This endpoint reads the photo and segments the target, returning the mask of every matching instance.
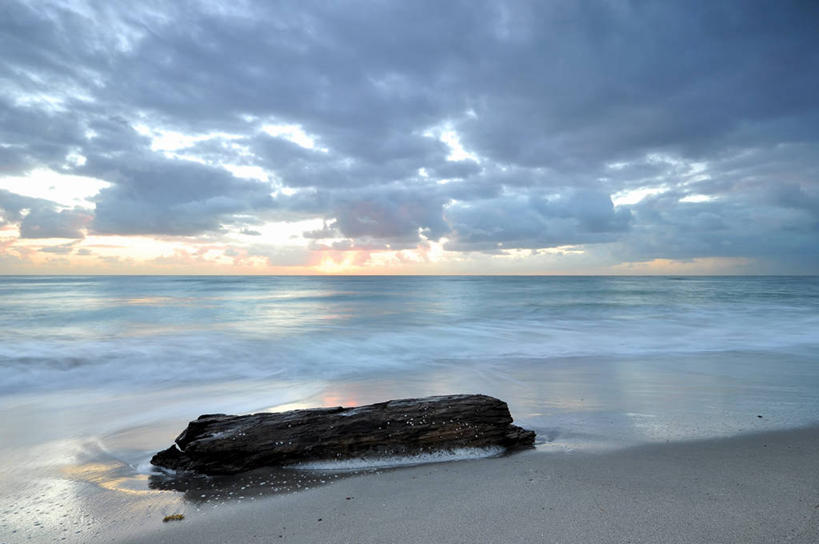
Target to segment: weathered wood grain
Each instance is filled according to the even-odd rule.
[[[219,414],[199,416],[177,438],[173,446],[156,454],[150,462],[155,465],[176,470],[190,470],[208,474],[229,474],[266,466],[283,466],[303,461],[389,455],[402,455],[457,448],[498,446],[516,448],[533,444],[536,433],[514,426],[506,402],[484,395],[451,395],[412,399],[404,399],[351,408],[322,408],[238,416]]]

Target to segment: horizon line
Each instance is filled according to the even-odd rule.
[[[300,277],[313,278],[328,278],[339,277],[343,278],[360,277],[693,277],[819,277],[819,273],[765,274],[741,273],[715,273],[711,274],[679,273],[589,274],[551,274],[547,273],[539,274],[433,274],[222,274],[200,273],[169,273],[161,274],[139,273],[101,273],[95,274],[35,273],[17,274],[0,272],[0,277],[281,277],[296,278]]]

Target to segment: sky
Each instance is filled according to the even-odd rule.
[[[0,15],[0,274],[819,274],[819,3],[811,1],[550,1],[501,0],[325,1],[2,1]]]

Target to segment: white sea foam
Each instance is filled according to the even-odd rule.
[[[670,278],[413,278],[350,279],[280,278],[238,280],[230,278],[85,278],[80,281],[14,278],[0,281],[0,393],[80,387],[126,387],[273,378],[296,381],[329,380],[427,368],[476,368],[484,362],[575,357],[614,357],[738,351],[783,351],[811,354],[819,345],[819,287],[816,279],[714,278],[674,281]]]
[[[338,460],[311,461],[292,465],[288,467],[301,470],[324,471],[352,472],[382,468],[390,468],[473,459],[478,459],[498,456],[504,453],[504,447],[487,447],[485,448],[459,448],[401,456],[370,457]]]

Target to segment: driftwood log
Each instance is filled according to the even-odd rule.
[[[338,407],[297,410],[280,413],[262,413],[240,416],[218,414],[201,416],[187,427],[175,440],[175,445],[154,455],[151,461],[154,465],[176,470],[190,470],[206,474],[230,474],[265,466],[283,466],[303,461],[412,454],[457,448],[500,446],[508,449],[534,444],[535,433],[513,425],[507,404],[499,399],[483,395],[451,395],[413,399],[404,399],[351,408]]]

